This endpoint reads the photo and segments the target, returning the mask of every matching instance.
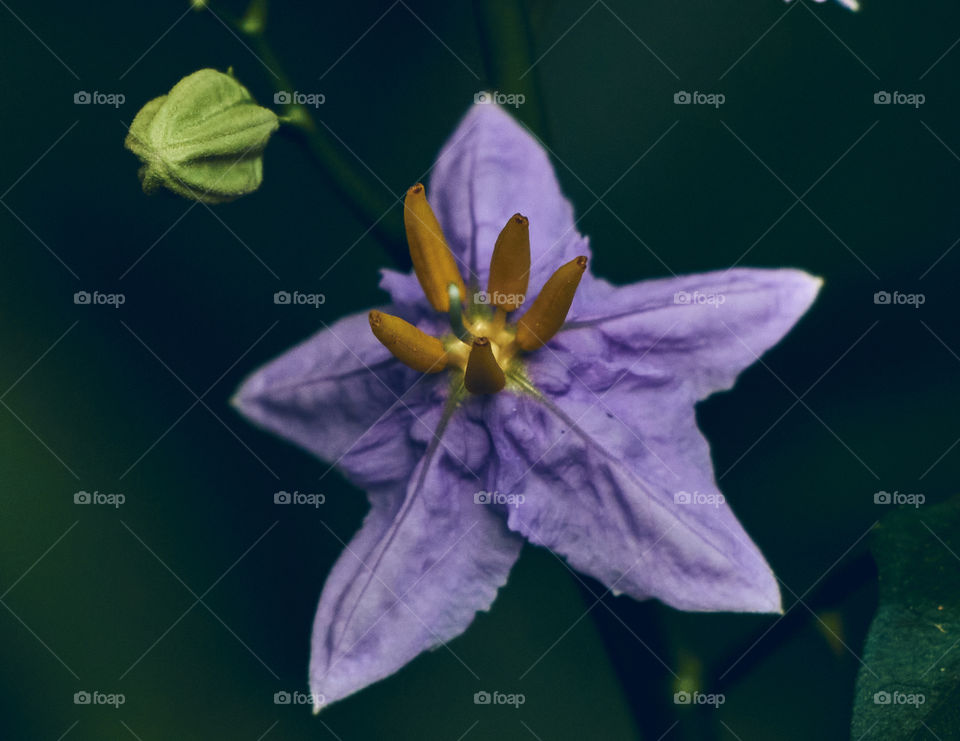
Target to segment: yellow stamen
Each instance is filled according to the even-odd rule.
[[[453,282],[458,288],[461,296],[467,295],[464,283],[438,221],[426,198],[424,186],[418,183],[407,191],[404,204],[404,220],[407,239],[415,272],[427,298],[436,311],[445,312],[449,310],[448,285]]]
[[[441,341],[423,332],[403,319],[377,311],[371,311],[369,315],[370,326],[375,336],[395,357],[408,366],[422,373],[436,373],[446,369],[448,362],[447,354]]]
[[[527,218],[518,213],[509,219],[497,238],[491,260],[488,288],[489,300],[491,304],[509,312],[513,311],[524,301],[528,286],[531,260],[530,255],[529,223]]]
[[[562,326],[572,303],[578,285],[587,265],[587,257],[580,256],[559,268],[548,280],[528,311],[518,320],[516,342],[519,347],[526,351],[536,350],[548,342]]]
[[[475,338],[467,363],[464,378],[464,383],[467,390],[475,394],[493,394],[503,390],[506,381],[504,373],[498,364],[493,354],[490,341],[485,337]]]

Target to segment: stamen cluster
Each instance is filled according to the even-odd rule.
[[[531,262],[528,218],[518,213],[509,219],[497,238],[492,256],[486,294],[475,293],[465,306],[463,298],[468,296],[464,281],[435,214],[427,201],[423,184],[416,184],[407,191],[404,204],[404,223],[414,270],[426,297],[435,310],[448,314],[452,332],[440,338],[431,336],[401,318],[377,311],[370,311],[369,320],[373,334],[402,362],[421,373],[437,373],[449,368],[461,372],[464,389],[473,394],[492,394],[503,390],[510,376],[522,373],[522,354],[539,349],[551,339],[564,323],[587,263],[587,257],[580,256],[560,267],[547,281],[530,307],[516,322],[510,323],[508,315],[523,305],[528,288]]]

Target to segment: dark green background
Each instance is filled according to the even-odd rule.
[[[184,14],[186,3],[10,3],[0,9],[2,131],[0,239],[2,514],[0,518],[0,737],[22,739],[580,739],[846,739],[864,634],[876,605],[876,575],[862,536],[889,509],[872,503],[876,490],[923,493],[930,503],[955,490],[960,456],[958,417],[957,267],[960,220],[955,204],[960,168],[955,81],[960,47],[929,69],[960,35],[960,8],[955,3],[866,1],[861,14],[804,0],[791,9],[777,0],[538,2],[527,5],[531,46],[484,54],[506,36],[488,17],[483,34],[472,6],[441,3],[274,4],[267,36],[301,91],[327,95],[318,116],[342,141],[342,152],[390,202],[425,171],[479,89],[517,90],[515,56],[543,57],[527,79],[536,86],[520,113],[546,136],[562,183],[593,242],[595,272],[618,282],[729,267],[751,246],[746,266],[798,266],[826,279],[821,298],[793,333],[728,392],[698,409],[724,492],[782,580],[787,617],[688,614],[607,595],[579,622],[604,589],[576,579],[549,553],[528,547],[494,607],[450,646],[480,681],[443,648],[314,718],[305,707],[274,705],[275,691],[305,690],[310,625],[324,577],[365,513],[365,499],[317,460],[247,425],[227,404],[245,374],[337,317],[378,304],[377,268],[391,263],[382,244],[292,137],[278,136],[268,145],[261,191],[212,211],[172,197],[144,197],[137,184],[135,158],[122,148],[124,129],[141,105],[199,67],[229,67],[268,106],[274,79],[248,48],[210,14]],[[675,707],[675,679],[665,666],[704,691],[727,694],[719,711]],[[273,292],[283,289],[325,293],[322,309],[273,305]],[[277,489],[326,494],[320,510],[274,506]],[[525,693],[522,709],[473,705],[478,689]],[[121,709],[73,705],[74,691],[124,692]],[[725,93],[722,109],[672,104],[677,90]],[[872,104],[877,90],[925,93],[922,109]],[[121,309],[73,304],[77,290],[125,293]],[[124,93],[122,108],[72,105],[80,90]],[[121,509],[73,504],[80,490],[126,494]],[[878,290],[925,294],[922,308],[874,305]],[[767,229],[834,164],[803,200],[767,233]],[[523,681],[517,678],[574,625]],[[816,612],[847,644],[829,640]],[[401,210],[393,208],[383,224],[398,229]]]

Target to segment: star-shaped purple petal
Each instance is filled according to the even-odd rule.
[[[525,388],[512,385],[492,396],[467,396],[454,405],[449,374],[421,375],[398,362],[371,334],[365,314],[346,317],[255,373],[239,391],[235,402],[247,417],[332,464],[368,494],[371,508],[360,530],[347,545],[324,585],[314,627],[310,673],[311,690],[331,703],[395,672],[421,652],[449,641],[468,627],[477,611],[490,608],[525,540],[549,548],[614,591],[641,599],[656,598],[683,610],[779,612],[780,596],[774,574],[723,498],[714,478],[708,445],[697,428],[693,405],[713,392],[731,388],[737,376],[788,332],[815,299],[821,281],[797,270],[738,269],[616,287],[586,272],[563,327],[546,345],[524,357]],[[546,153],[534,137],[497,105],[475,104],[440,153],[427,191],[467,285],[485,286],[493,247],[503,223],[520,210],[529,220],[531,249],[530,294],[536,295],[557,266],[589,252]],[[381,284],[392,298],[388,310],[430,330],[441,326],[414,276],[385,270]],[[478,493],[496,492],[493,503]]]

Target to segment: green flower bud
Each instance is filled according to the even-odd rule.
[[[144,162],[138,173],[144,192],[149,194],[164,188],[190,199],[208,203],[226,202],[256,190],[262,181],[262,154],[271,134],[279,127],[278,117],[271,111],[257,105],[246,88],[233,77],[232,70],[227,74],[211,69],[202,69],[184,78],[166,95],[151,100],[139,111],[129,129],[124,145]]]

